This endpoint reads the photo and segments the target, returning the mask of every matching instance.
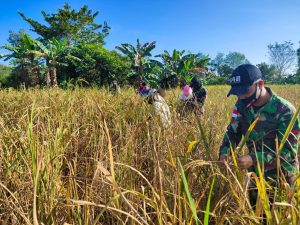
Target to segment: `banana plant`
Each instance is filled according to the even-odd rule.
[[[195,56],[191,54],[184,55],[185,51],[181,51],[174,49],[171,55],[166,49],[162,54],[157,55],[154,57],[159,57],[162,59],[164,70],[164,76],[162,79],[162,83],[166,83],[163,85],[169,85],[167,84],[175,79],[179,79],[184,80],[187,82],[191,79],[188,72],[192,67]]]
[[[191,72],[192,69],[197,68],[203,68],[206,66],[210,59],[209,57],[204,55],[200,53],[196,54],[191,53],[185,54],[185,50],[181,51],[174,49],[172,53],[169,53],[169,52],[165,50],[162,54],[157,55],[154,57],[159,57],[162,59],[163,65],[165,71],[164,82],[172,80],[175,78],[179,79],[185,82],[190,82],[190,80],[196,75]]]
[[[69,54],[70,47],[67,45],[67,41],[66,40],[60,41],[54,38],[48,40],[44,43],[40,42],[40,41],[35,39],[34,41],[34,45],[37,46],[38,50],[30,51],[33,54],[37,57],[45,59],[47,67],[48,67],[47,78],[47,83],[50,87],[57,86],[57,67],[60,66],[66,66],[68,65],[64,62],[63,58],[71,58],[79,61],[80,59],[76,57]]]
[[[18,39],[18,40],[15,45],[7,44],[3,46],[0,47],[1,48],[6,50],[10,52],[4,54],[0,54],[0,58],[3,58],[4,61],[7,61],[13,59],[12,63],[19,69],[22,75],[25,82],[25,85],[28,86],[29,85],[30,77],[30,72],[33,72],[32,71],[39,76],[40,65],[38,60],[32,52],[32,51],[36,51],[36,47],[34,43],[34,41],[28,34],[24,33],[20,33]]]
[[[139,40],[138,38],[136,47],[132,45],[127,43],[123,44],[120,45],[122,46],[116,46],[116,49],[123,53],[126,57],[127,56],[130,61],[135,72],[139,79],[143,80],[145,77],[147,71],[144,71],[148,68],[151,68],[150,62],[151,52],[156,46],[156,42],[154,41],[149,43],[141,44]]]

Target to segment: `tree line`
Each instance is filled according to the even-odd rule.
[[[183,50],[164,51],[160,54],[152,56],[152,52],[156,45],[155,41],[143,43],[138,39],[135,44],[124,43],[112,50],[105,49],[105,38],[109,35],[110,27],[105,20],[102,25],[95,22],[98,12],[93,12],[85,5],[78,10],[72,9],[68,3],[61,8],[55,13],[49,14],[42,10],[43,22],[36,21],[19,12],[20,16],[32,26],[31,30],[37,34],[38,38],[33,38],[23,30],[16,32],[11,31],[6,45],[1,47],[6,53],[0,55],[0,58],[10,62],[10,66],[0,66],[0,86],[5,87],[18,87],[22,85],[29,87],[56,86],[67,87],[79,84],[85,86],[103,86],[108,85],[115,81],[122,85],[129,84],[142,80],[149,82],[152,86],[171,87],[176,86],[181,82],[188,82],[195,76],[201,77],[206,84],[225,84],[234,68],[243,63],[250,63],[244,54],[238,52],[220,53],[212,60],[207,54],[190,52]],[[268,52],[271,64],[263,62],[257,65],[262,72],[264,80],[274,83],[300,83],[300,48],[295,50],[292,42],[288,41],[282,43],[276,43],[268,45]],[[290,69],[296,68],[297,72]]]

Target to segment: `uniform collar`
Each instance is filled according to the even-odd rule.
[[[270,89],[271,88],[265,87],[266,91],[269,93],[270,97],[266,103],[262,106],[260,107],[256,107],[257,110],[254,110],[255,106],[250,106],[249,108],[251,112],[255,112],[255,114],[262,113],[260,112],[266,111],[271,112],[273,108],[273,104],[275,97],[276,99],[276,94]]]

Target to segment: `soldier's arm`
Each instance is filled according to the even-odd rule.
[[[293,174],[296,172],[295,169],[296,164],[297,160],[298,148],[298,144],[300,133],[300,128],[299,119],[296,119],[296,120],[290,133],[280,153],[281,165],[286,171]],[[293,112],[288,112],[284,113],[279,119],[278,132],[278,140],[279,146],[282,141],[284,135],[290,123],[293,116]]]
[[[195,102],[196,106],[201,107],[203,107],[205,99],[206,99],[206,93],[207,93],[205,89],[203,88],[199,95],[200,96],[195,96],[196,98],[195,97]]]
[[[203,88],[202,99],[203,104],[207,96],[207,91],[208,90],[204,89]]]
[[[223,139],[219,152],[219,157],[223,156],[227,156],[230,152],[230,145],[234,150],[239,143],[242,137],[242,133],[240,127],[241,114],[238,112],[236,107],[235,106],[232,112],[232,115],[230,124],[228,126],[224,136]]]
[[[293,127],[280,153],[280,163],[284,170],[290,175],[295,174],[295,169],[298,164],[297,154],[298,150],[298,143],[300,132],[299,118],[297,119],[293,126]],[[294,113],[289,110],[279,116],[278,121],[277,131],[278,143],[278,147],[279,147],[285,133],[291,121],[293,114]],[[255,166],[258,160],[261,166],[263,162],[265,168],[276,168],[277,162],[277,157],[269,157],[268,152],[263,152],[263,156],[261,152],[257,152],[257,158],[254,152],[250,155]],[[278,150],[274,149],[273,148],[274,156]]]

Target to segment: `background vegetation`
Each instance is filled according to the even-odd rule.
[[[250,63],[244,54],[238,52],[220,53],[213,59],[206,54],[201,52],[193,53],[186,50],[175,49],[171,52],[165,51],[153,57],[152,52],[156,45],[155,41],[142,43],[138,38],[136,44],[124,43],[112,51],[105,48],[105,38],[109,35],[110,27],[105,20],[102,25],[94,22],[99,12],[93,12],[86,5],[76,11],[66,3],[63,8],[59,8],[56,13],[50,14],[42,10],[44,21],[36,21],[19,12],[20,17],[30,24],[37,38],[33,38],[23,30],[17,32],[11,31],[6,45],[2,47],[6,53],[0,55],[0,57],[10,62],[10,72],[0,70],[0,83],[2,87],[19,87],[23,85],[27,87],[55,86],[68,87],[73,86],[79,83],[86,86],[105,86],[110,85],[114,79],[121,85],[128,85],[140,80],[145,80],[153,86],[170,87],[178,86],[181,81],[189,82],[194,75],[202,78],[206,84],[225,84],[234,68],[243,63]],[[271,83],[282,83],[295,84],[300,82],[299,61],[300,63],[300,47],[296,50],[290,40],[283,43],[273,43],[268,45],[268,52],[271,65],[264,62],[257,65],[262,71],[264,79]]]

